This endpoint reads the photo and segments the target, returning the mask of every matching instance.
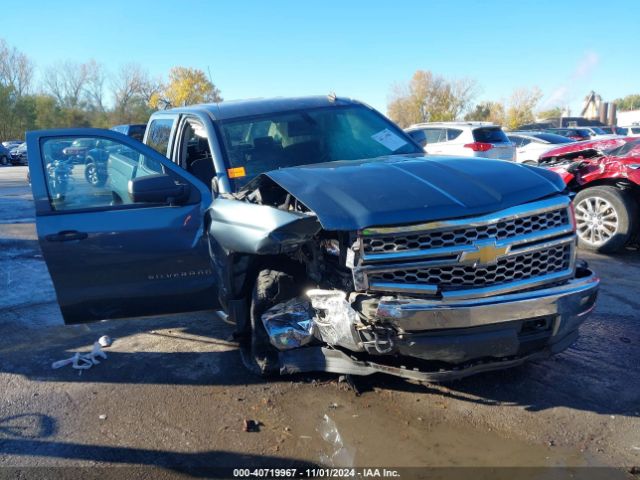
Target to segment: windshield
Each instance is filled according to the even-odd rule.
[[[603,135],[608,133],[612,133],[611,129],[610,128],[608,132],[603,129],[599,127],[591,127],[591,131],[595,133],[593,134]]]
[[[226,156],[230,167],[228,172],[237,189],[259,174],[280,168],[333,161],[366,159],[389,155],[423,153],[421,149],[400,129],[380,114],[363,106],[356,105],[341,107],[337,106],[256,116],[220,122]]]

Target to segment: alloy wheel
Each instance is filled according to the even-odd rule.
[[[98,170],[97,169],[93,163],[91,163],[86,166],[86,173],[85,173],[87,181],[92,185],[96,186],[99,182]]]
[[[619,224],[618,214],[612,204],[602,197],[594,196],[584,198],[575,207],[577,233],[583,242],[596,246],[602,245],[612,238],[618,232]]]

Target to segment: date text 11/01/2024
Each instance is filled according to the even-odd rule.
[[[400,478],[399,470],[382,468],[310,468],[305,469],[287,468],[279,469],[275,468],[255,469],[233,469],[233,478],[316,478]]]

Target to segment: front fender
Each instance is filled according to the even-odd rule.
[[[208,214],[210,219],[209,234],[226,251],[261,255],[278,254],[294,250],[318,233],[321,227],[316,216],[295,212],[281,210],[273,207],[249,203],[238,200],[216,198],[209,207]]]

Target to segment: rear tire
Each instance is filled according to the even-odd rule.
[[[275,305],[299,296],[302,292],[304,286],[291,275],[281,271],[267,269],[260,271],[253,290],[250,311],[250,331],[242,332],[240,347],[242,358],[245,365],[251,372],[264,377],[272,376],[279,373],[279,363],[278,350],[270,343],[269,338],[261,319],[263,313]]]
[[[613,253],[624,247],[635,232],[637,224],[638,207],[637,203],[629,193],[611,186],[595,186],[579,191],[574,200],[579,247],[602,253]]]
[[[8,157],[5,155],[4,155],[0,157],[0,165],[1,165],[5,166],[10,164]]]

